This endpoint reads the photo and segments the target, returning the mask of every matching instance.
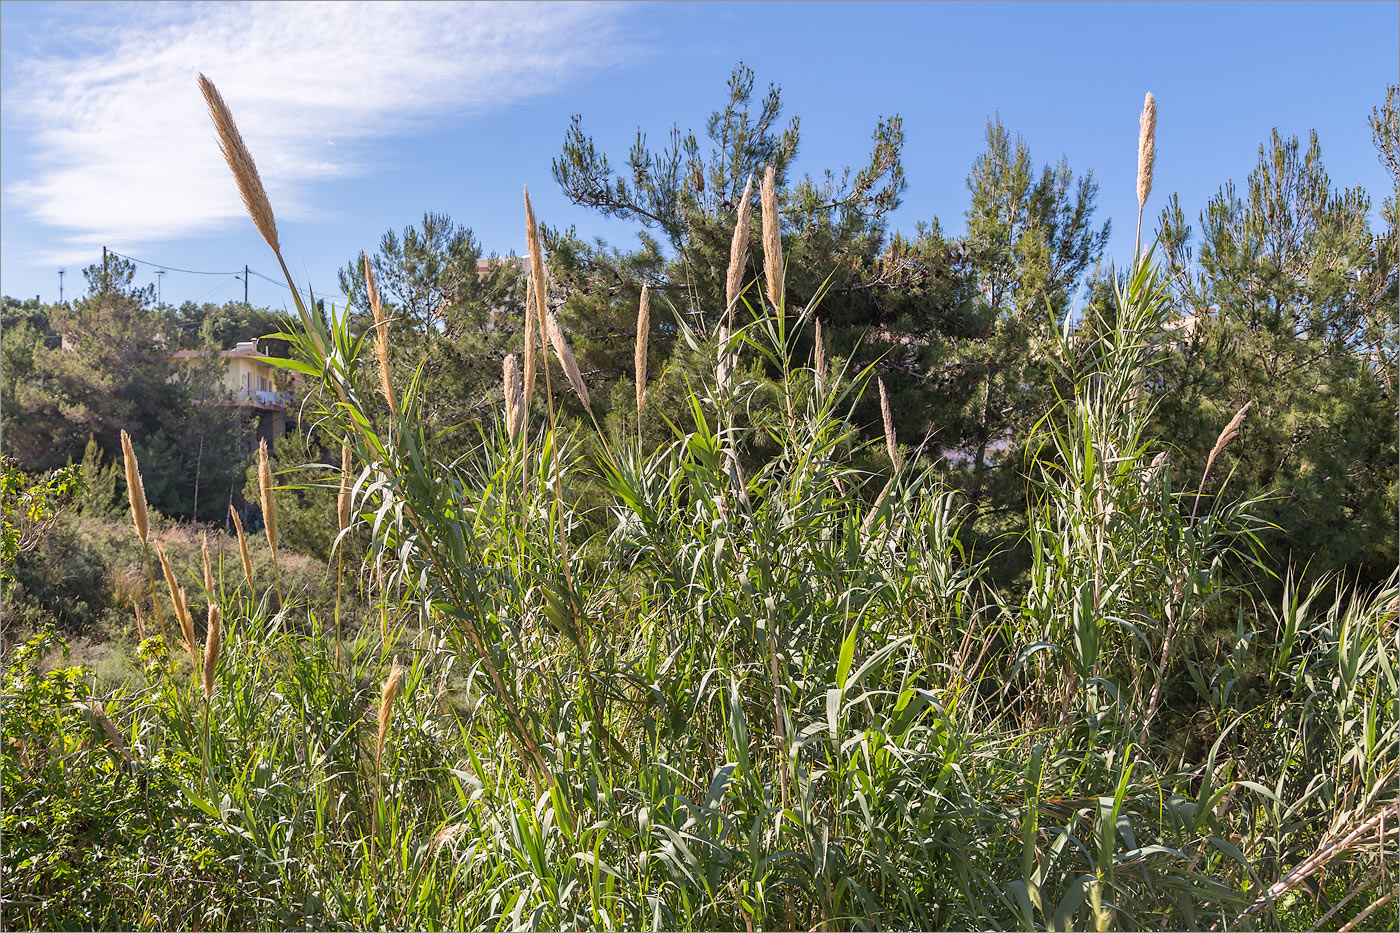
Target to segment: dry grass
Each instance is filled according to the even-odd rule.
[[[650,297],[649,287],[644,283],[641,290],[636,329],[634,356],[636,387],[636,402],[638,417],[642,413],[645,401],[648,357],[648,345],[650,325],[650,315],[649,311]]]
[[[761,193],[762,225],[764,256],[764,265],[770,305],[778,308],[782,303],[784,275],[781,236],[781,219],[778,206],[774,166],[768,165],[765,170]]]
[[[726,321],[732,323],[733,310],[742,289],[747,257],[749,232],[752,207],[752,189],[753,179],[751,174],[747,181],[738,205],[738,211],[732,240],[726,280]]]

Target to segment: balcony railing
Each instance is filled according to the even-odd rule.
[[[240,401],[249,402],[259,406],[270,407],[285,406],[292,403],[292,393],[287,391],[273,391],[241,389],[235,393],[235,398]]]

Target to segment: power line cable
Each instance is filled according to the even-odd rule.
[[[216,275],[223,276],[240,274],[241,270],[223,271],[207,271],[183,269],[163,264],[151,262],[116,252],[115,250],[109,250],[112,254],[136,263],[170,271],[188,274],[207,275]]]

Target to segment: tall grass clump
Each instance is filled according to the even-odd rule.
[[[8,804],[36,812],[78,773],[77,796],[109,786],[126,814],[165,829],[123,886],[89,875],[101,921],[130,926],[517,929],[1257,929],[1393,925],[1397,830],[1396,580],[1366,592],[1337,579],[1285,587],[1282,603],[1264,604],[1234,568],[1260,567],[1258,500],[1229,492],[1229,442],[1244,416],[1222,426],[1212,496],[1200,495],[1207,477],[1179,477],[1147,429],[1174,308],[1149,249],[1117,283],[1110,304],[1055,323],[1056,379],[1026,461],[1028,575],[998,590],[963,540],[964,504],[909,447],[901,452],[878,370],[827,357],[815,303],[788,309],[776,201],[766,172],[760,192],[765,270],[747,281],[748,207],[737,217],[726,305],[707,334],[676,315],[675,338],[718,364],[689,386],[661,444],[596,423],[560,322],[549,307],[546,259],[527,195],[530,283],[522,367],[501,361],[508,403],[465,454],[448,460],[423,426],[421,368],[384,400],[378,325],[358,332],[347,313],[323,315],[288,277],[297,313],[285,366],[305,380],[307,416],[347,451],[336,483],[338,540],[360,533],[382,623],[342,633],[296,603],[248,598],[214,607],[194,682],[161,651],[146,650],[143,683],[106,701],[105,712],[131,753],[69,705],[45,719],[41,695],[82,685],[44,673],[32,649],[17,661],[12,691],[26,743],[4,743]],[[7,859],[6,921],[56,924],[60,875]],[[204,82],[221,140],[251,210],[267,200],[222,99]],[[580,403],[557,406],[545,364],[546,419],[528,425],[535,350],[551,348]],[[635,352],[638,415],[644,406],[650,294],[643,290]],[[864,440],[855,414],[868,396],[881,399],[883,436]],[[774,417],[755,425],[745,415],[771,398]]]

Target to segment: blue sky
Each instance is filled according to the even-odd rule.
[[[101,246],[164,266],[230,273],[245,266],[272,276],[277,265],[243,213],[194,84],[201,69],[219,85],[260,165],[294,274],[324,294],[336,291],[336,271],[391,228],[419,222],[424,211],[444,212],[471,227],[488,252],[525,252],[520,187],[529,184],[540,220],[629,247],[635,229],[567,203],[549,173],[573,112],[618,164],[640,126],[659,141],[673,122],[701,132],[739,59],[782,88],[786,114],[802,117],[798,174],[863,163],[879,116],[903,115],[908,189],[892,226],[905,231],[932,217],[958,232],[967,203],[965,179],[993,113],[1025,138],[1038,164],[1066,156],[1074,170],[1094,169],[1102,217],[1115,221],[1110,253],[1122,257],[1132,249],[1137,116],[1148,89],[1160,102],[1153,210],[1175,191],[1192,217],[1228,178],[1243,182],[1272,127],[1301,136],[1316,128],[1334,186],[1362,186],[1378,205],[1391,186],[1371,145],[1367,116],[1400,72],[1400,6],[1394,3],[1092,4],[570,4],[566,5],[108,4],[0,3],[0,292],[56,299],[59,268],[67,268],[66,297],[81,292],[80,267],[101,258]],[[165,301],[234,299],[244,288],[234,277],[168,273],[161,284]],[[283,306],[286,291],[253,276],[248,292],[255,303]],[[141,265],[137,280],[155,282],[154,267]]]

